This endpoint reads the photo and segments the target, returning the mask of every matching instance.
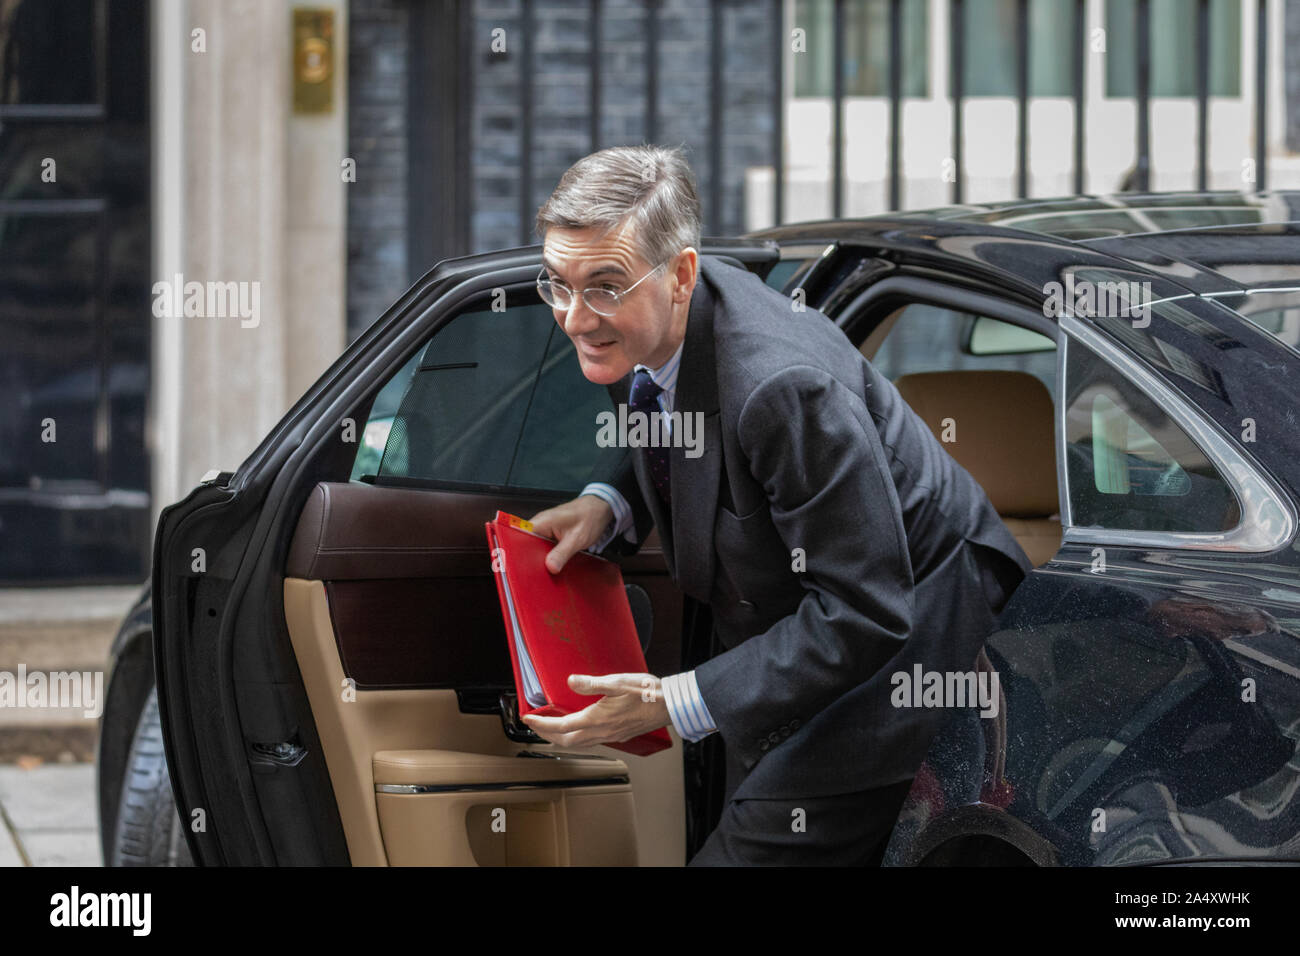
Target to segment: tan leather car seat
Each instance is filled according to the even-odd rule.
[[[963,370],[916,373],[900,376],[895,383],[902,397],[924,420],[947,451],[977,480],[1035,567],[1049,561],[1060,548],[1061,540],[1054,444],[1054,410],[1051,395],[1040,380],[1027,372],[1000,370]],[[945,442],[945,419],[951,427]]]

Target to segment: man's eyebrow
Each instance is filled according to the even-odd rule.
[[[626,278],[628,274],[625,269],[615,263],[601,263],[588,273],[585,281],[590,281],[598,276],[609,275]],[[558,272],[554,265],[543,255],[543,264],[550,272]]]

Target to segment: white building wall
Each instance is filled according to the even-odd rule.
[[[210,470],[234,470],[301,394],[337,356],[345,344],[345,193],[341,164],[346,155],[346,0],[316,0],[311,6],[334,9],[334,109],[326,115],[296,115],[292,110],[292,8],[289,0],[153,0],[154,279],[170,282],[180,273],[185,281],[257,283],[258,316],[154,316],[153,392],[149,428],[154,466],[153,513],[184,495]],[[203,29],[206,52],[195,51],[195,29]]]

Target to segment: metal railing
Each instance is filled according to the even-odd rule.
[[[722,65],[722,17],[730,0],[710,0],[707,21],[711,32],[708,90],[708,187],[703,198],[707,232],[719,232],[725,171],[722,150],[726,114],[723,107],[726,80]],[[771,162],[775,170],[772,187],[776,222],[781,222],[786,188],[784,62],[787,48],[785,0],[770,0],[771,53]],[[963,0],[949,0],[948,59],[952,108],[951,133],[953,168],[949,197],[954,205],[964,202],[964,77],[968,6]],[[1135,31],[1136,160],[1129,187],[1140,192],[1150,187],[1151,30],[1150,0],[1136,0]],[[831,74],[831,216],[845,215],[845,48],[846,0],[833,0],[833,60]],[[902,0],[888,0],[888,89],[889,115],[887,190],[890,209],[902,208],[902,118]],[[535,0],[522,0],[521,155],[520,240],[532,242],[532,152],[534,118],[528,79],[533,75],[532,34]],[[1028,197],[1029,179],[1028,123],[1030,99],[1029,0],[1015,0],[1015,98],[1017,119],[1015,185],[1017,197]],[[1072,172],[1074,192],[1085,192],[1085,54],[1089,38],[1086,26],[1086,0],[1073,0],[1073,46],[1070,72],[1074,110]],[[1208,115],[1210,54],[1209,0],[1195,0],[1196,183],[1204,191],[1208,177]],[[1265,140],[1268,0],[1256,0],[1254,125],[1255,188],[1266,189]],[[644,141],[656,142],[659,77],[659,0],[645,0]],[[601,148],[599,130],[603,55],[601,34],[602,0],[589,0],[589,107],[591,152]]]

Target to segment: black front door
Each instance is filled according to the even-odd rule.
[[[146,577],[149,541],[149,461],[145,438],[145,410],[149,384],[150,278],[148,7],[142,0],[25,0],[0,6],[0,343],[0,583],[135,582]]]

